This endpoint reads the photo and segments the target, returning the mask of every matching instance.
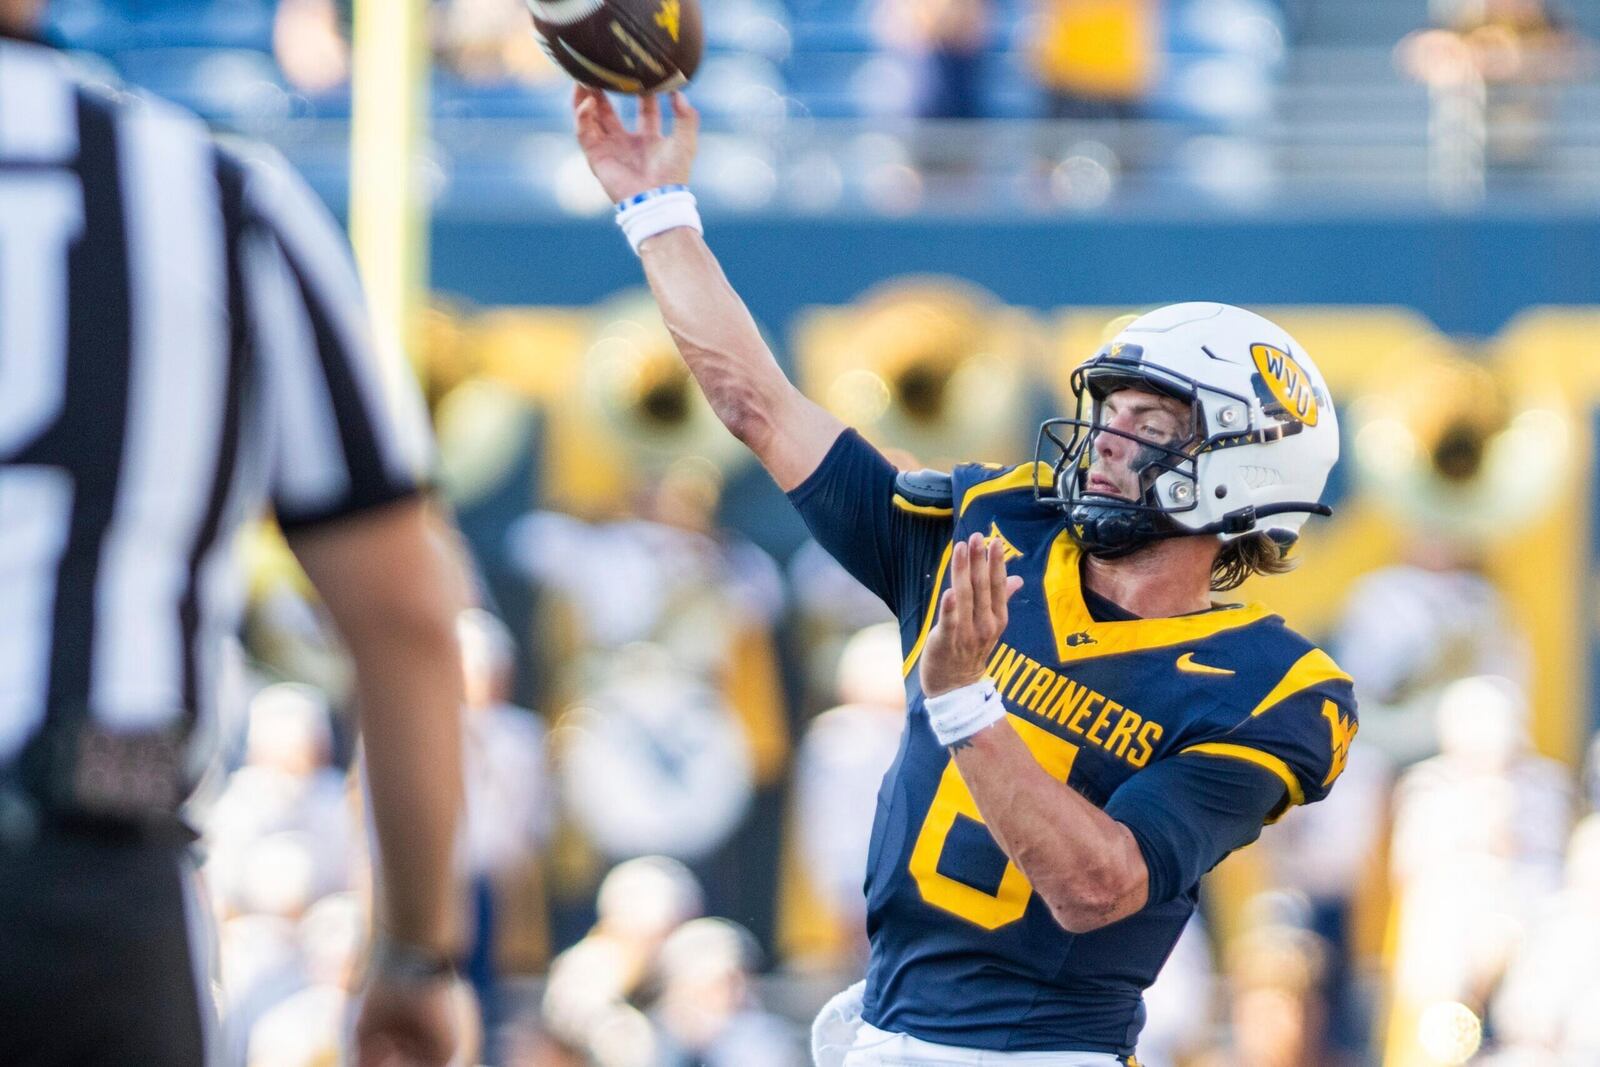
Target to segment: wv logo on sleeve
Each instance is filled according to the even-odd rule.
[[[1322,709],[1322,715],[1329,723],[1332,754],[1328,776],[1321,782],[1324,787],[1331,785],[1345,769],[1349,752],[1349,747],[1356,735],[1359,725],[1354,719],[1343,714],[1337,704],[1331,700],[1325,700]]]
[[[1281,407],[1281,411],[1273,413],[1308,426],[1317,426],[1319,411],[1317,392],[1309,376],[1287,352],[1272,345],[1257,343],[1251,345],[1250,352],[1262,383]]]

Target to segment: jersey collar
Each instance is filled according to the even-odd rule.
[[[1079,564],[1080,550],[1064,528],[1052,543],[1044,569],[1043,591],[1060,662],[1069,662],[1118,654],[1194,643],[1225,631],[1247,626],[1270,616],[1271,612],[1260,604],[1221,607],[1212,611],[1166,618],[1148,618],[1103,622],[1095,620],[1085,605]]]

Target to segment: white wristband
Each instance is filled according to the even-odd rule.
[[[702,234],[703,228],[697,209],[694,195],[684,185],[667,185],[648,190],[616,205],[615,219],[637,255],[643,240],[674,228],[689,227]]]
[[[937,739],[942,746],[950,746],[1003,719],[1006,714],[1003,704],[992,680],[986,677],[978,682],[936,696],[924,698],[930,724]]]

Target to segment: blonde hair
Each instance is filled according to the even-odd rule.
[[[1253,575],[1276,575],[1286,573],[1294,568],[1297,561],[1287,558],[1287,549],[1264,532],[1255,532],[1225,543],[1211,568],[1210,590],[1219,592],[1235,589]]]

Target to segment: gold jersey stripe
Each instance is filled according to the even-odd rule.
[[[1288,791],[1291,806],[1304,804],[1304,792],[1295,774],[1283,760],[1268,753],[1242,745],[1219,742],[1210,742],[1193,745],[1180,750],[1179,755],[1189,754],[1208,755],[1250,762],[1271,772],[1281,780]]]
[[[951,559],[954,545],[953,541],[946,545],[932,583],[932,593],[918,637],[904,660],[902,670],[903,677],[909,677],[915,665],[933,625],[942,591],[942,581]]]
[[[1033,488],[1037,483],[1040,471],[1048,471],[1048,465],[1041,462],[1033,464],[1024,464],[996,478],[975,485],[968,489],[961,502],[961,514],[965,512],[970,505],[978,498],[995,493],[1024,488]]]
[[[954,513],[954,508],[947,506],[943,507],[937,506],[916,504],[897,493],[892,496],[892,503],[900,510],[913,514],[934,517],[951,517]]]
[[[1268,694],[1254,708],[1251,713],[1252,717],[1262,714],[1294,694],[1331,680],[1351,681],[1350,676],[1341,670],[1327,653],[1319,648],[1314,648],[1296,661]]]

